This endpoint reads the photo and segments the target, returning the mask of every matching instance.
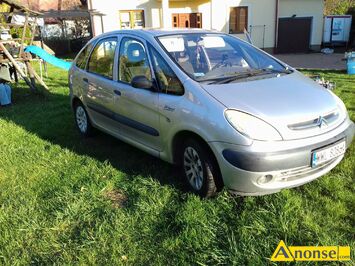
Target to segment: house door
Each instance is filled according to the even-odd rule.
[[[175,13],[177,14],[172,14],[172,23],[174,28],[202,28],[202,13]]]
[[[304,53],[309,51],[310,47],[312,17],[296,17],[294,18],[279,18],[279,20],[277,50],[278,53]]]

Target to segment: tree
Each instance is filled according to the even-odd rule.
[[[0,12],[9,12],[10,9],[8,5],[4,3],[1,3],[0,6]],[[0,17],[0,22],[1,24],[6,22],[6,19],[4,15],[3,15],[1,16]]]
[[[352,9],[354,9],[355,5],[355,0],[325,0],[325,5],[324,14],[327,15],[340,15],[347,14]]]
[[[85,18],[78,18],[73,20],[74,24],[74,27],[71,29],[74,34],[73,38],[74,37],[76,39],[87,37],[87,36],[90,31],[90,20]]]

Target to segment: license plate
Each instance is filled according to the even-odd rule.
[[[331,160],[345,153],[346,147],[345,141],[341,141],[343,142],[338,143],[326,148],[312,152],[312,167],[315,167]]]

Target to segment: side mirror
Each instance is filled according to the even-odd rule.
[[[151,91],[155,91],[154,85],[152,81],[148,80],[148,78],[144,76],[136,76],[132,79],[131,84],[131,86],[135,88],[151,90]]]

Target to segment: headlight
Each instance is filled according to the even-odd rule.
[[[345,119],[349,116],[347,109],[343,101],[336,95],[332,92],[333,91],[328,90],[329,92],[334,98],[337,103],[337,107],[339,111],[339,118],[344,120]]]
[[[347,109],[343,101],[337,96],[333,93],[333,97],[334,95],[336,102],[337,100],[338,109],[339,109],[341,113],[340,115],[345,118],[345,117],[349,116],[348,115]]]
[[[225,116],[228,122],[238,131],[244,135],[252,139],[258,140],[269,141],[282,140],[282,138],[276,129],[269,124],[260,119],[249,114],[234,110],[228,110],[225,112]]]

